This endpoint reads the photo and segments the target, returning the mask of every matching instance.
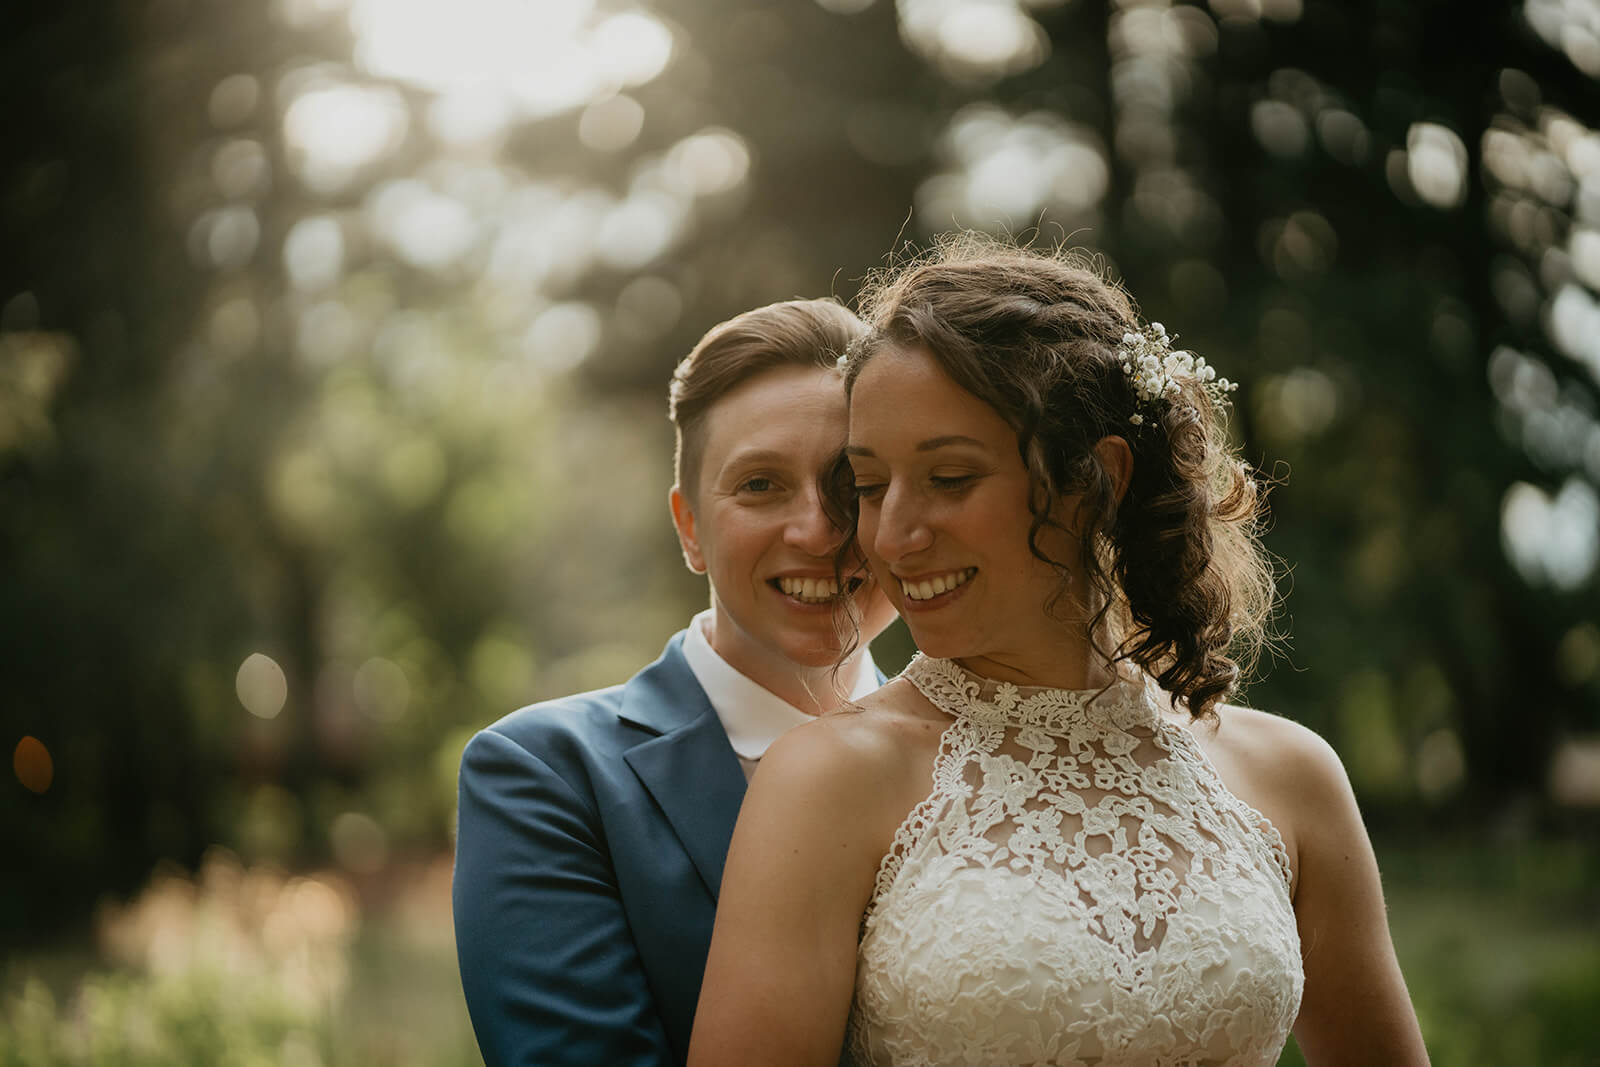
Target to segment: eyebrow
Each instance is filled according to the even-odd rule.
[[[734,453],[722,465],[722,469],[726,470],[732,467],[755,464],[792,462],[792,457],[777,449],[753,449]]]
[[[969,445],[979,447],[986,447],[983,442],[965,435],[945,435],[922,441],[915,446],[916,452],[926,452],[952,445]],[[862,446],[847,445],[845,449],[846,454],[855,456],[872,457],[876,455],[873,450]]]

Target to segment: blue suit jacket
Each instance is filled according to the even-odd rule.
[[[453,899],[456,938],[464,991],[478,1041],[488,1067],[507,1065],[651,1066],[684,1063],[705,965],[724,860],[747,784],[723,728],[682,654],[682,632],[670,639],[662,656],[623,685],[522,708],[475,735],[464,751],[459,782],[459,815]]]

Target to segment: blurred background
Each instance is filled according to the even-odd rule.
[[[1247,696],[1328,736],[1346,761],[1381,855],[1397,944],[1436,1065],[1600,1063],[1600,503],[1600,1],[1119,0],[59,0],[0,13],[0,656],[0,739],[13,761],[0,791],[0,1064],[478,1064],[451,948],[448,896],[456,762],[469,734],[520,704],[625,679],[704,601],[704,583],[683,570],[667,516],[669,370],[709,325],[751,306],[796,296],[851,297],[886,256],[963,225],[1096,250],[1143,307],[1243,386],[1233,421],[1247,457],[1277,479],[1269,546],[1284,559],[1286,649]],[[876,646],[889,668],[911,652],[901,630]]]

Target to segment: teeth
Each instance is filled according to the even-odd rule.
[[[784,594],[805,602],[816,603],[826,602],[837,598],[839,590],[837,582],[828,578],[803,578],[783,577],[778,580],[779,587]]]
[[[913,600],[926,600],[954,589],[968,581],[976,572],[976,568],[965,569],[914,583],[901,581],[902,589],[906,597]]]

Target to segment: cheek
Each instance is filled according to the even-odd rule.
[[[726,574],[747,569],[755,562],[754,538],[749,524],[731,515],[720,516],[714,527],[708,530],[709,540],[703,542],[702,547],[707,556],[708,565],[713,569]]]
[[[898,590],[898,584],[888,564],[880,557],[868,551],[863,553],[866,565],[879,589],[883,591],[883,595],[892,595],[891,590]]]
[[[863,505],[859,507],[854,546],[856,551],[860,555],[871,565],[876,567],[880,561],[874,550],[878,521],[877,508]]]

